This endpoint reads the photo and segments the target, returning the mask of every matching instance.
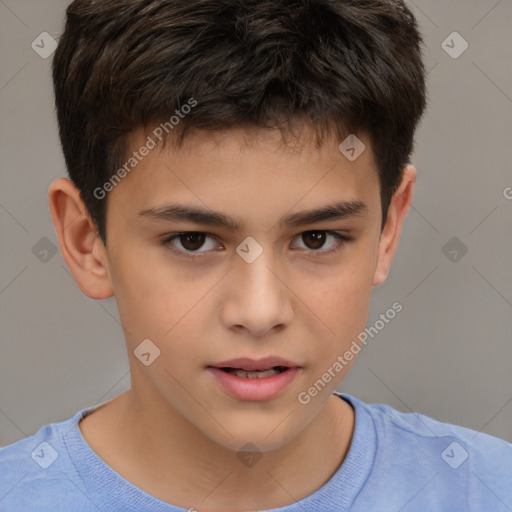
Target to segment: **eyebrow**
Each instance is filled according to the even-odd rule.
[[[235,231],[240,231],[242,224],[234,219],[220,212],[179,204],[170,204],[138,211],[137,217],[163,221],[180,221],[206,225],[219,228],[225,228]],[[318,208],[289,214],[280,219],[277,226],[291,228],[323,221],[339,220],[359,216],[368,216],[368,206],[360,200],[334,202]]]

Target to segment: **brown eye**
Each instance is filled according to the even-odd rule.
[[[181,232],[183,233],[178,233],[168,236],[162,240],[162,244],[169,247],[173,252],[181,254],[185,256],[192,256],[195,254],[200,255],[210,251],[216,247],[214,239],[206,233],[202,232]],[[210,246],[208,246],[208,239],[210,242]]]
[[[163,239],[160,243],[167,247],[179,256],[191,258],[202,256],[206,256],[208,253],[217,252],[220,247],[215,242],[215,238],[207,233],[201,232],[182,232],[169,235]],[[296,237],[303,246],[298,248],[313,257],[327,255],[341,251],[344,247],[346,243],[353,239],[349,236],[338,232],[326,230],[310,230],[297,235]]]
[[[319,249],[325,244],[326,238],[326,231],[309,231],[302,234],[302,239],[306,244],[308,248],[313,249]]]
[[[180,235],[179,237],[181,244],[186,250],[193,251],[197,250],[203,246],[206,235],[203,233],[193,232],[191,233],[185,233]]]
[[[298,241],[306,247],[299,247],[299,248],[308,252],[313,256],[320,256],[338,252],[342,250],[345,244],[351,240],[350,236],[335,231],[325,230],[313,230],[311,231],[307,231],[297,235]]]

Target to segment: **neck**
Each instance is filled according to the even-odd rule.
[[[186,509],[193,507],[202,511],[271,509],[294,503],[313,493],[332,477],[343,461],[350,445],[355,423],[354,411],[347,402],[334,395],[330,396],[322,410],[299,434],[278,449],[260,454],[252,454],[260,460],[248,458],[245,465],[241,463],[237,453],[222,446],[207,437],[184,417],[156,397],[139,397],[131,389],[92,412],[79,423],[82,434],[91,447],[111,468],[133,484],[158,499]]]

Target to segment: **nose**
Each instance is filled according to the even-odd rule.
[[[253,337],[262,337],[272,331],[278,331],[289,325],[293,317],[292,293],[284,275],[281,275],[269,251],[264,251],[253,263],[248,263],[241,258],[235,263],[235,267],[230,273],[230,292],[229,297],[224,304],[222,314],[224,323],[228,329],[247,330]]]

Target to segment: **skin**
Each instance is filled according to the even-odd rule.
[[[328,139],[317,149],[307,135],[285,146],[278,131],[232,129],[224,132],[193,132],[182,148],[156,147],[108,194],[107,243],[104,247],[74,185],[64,177],[53,182],[49,190],[50,208],[64,258],[81,290],[94,300],[115,296],[125,337],[131,370],[131,389],[93,411],[80,422],[81,433],[94,451],[119,474],[154,497],[186,509],[192,507],[201,511],[272,509],[296,502],[317,490],[333,476],[347,455],[356,419],[351,405],[331,394],[345,376],[355,358],[305,406],[298,401],[298,394],[309,389],[363,331],[367,322],[372,287],[381,284],[386,278],[399,241],[401,229],[412,199],[417,170],[407,165],[400,187],[393,197],[382,234],[378,178],[369,139],[359,134],[367,149],[352,163],[340,153],[337,140]],[[244,356],[257,359],[274,354],[298,363],[301,369],[289,386],[270,401],[240,401],[225,393],[205,368],[212,363]],[[242,223],[239,231],[193,223],[140,218],[138,211],[176,202],[224,213]],[[367,214],[290,228],[277,226],[281,216],[324,206],[335,200],[362,200],[368,207]],[[160,349],[160,356],[146,367],[134,356],[134,349],[147,337]],[[253,263],[247,263],[235,250],[248,235],[254,238],[264,251]],[[247,442],[255,445],[263,457],[249,468],[236,455]],[[185,230],[209,234],[194,245],[182,237],[163,245],[162,238]],[[337,243],[325,230],[344,232],[353,238],[336,252],[325,253]],[[146,142],[142,131],[135,131],[130,138],[134,150]],[[306,231],[320,231],[320,242],[306,235]],[[172,252],[170,246],[182,254],[195,249],[192,259]]]

